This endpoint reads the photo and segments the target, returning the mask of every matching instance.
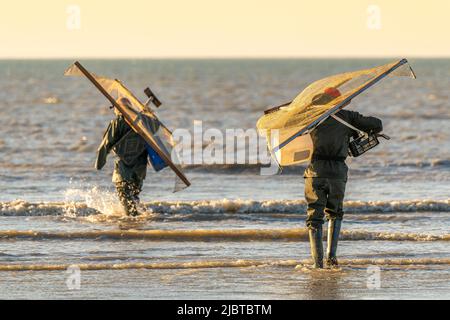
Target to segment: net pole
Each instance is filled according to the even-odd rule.
[[[378,82],[384,78],[399,67],[407,63],[407,59],[402,59],[388,70],[378,76],[365,85],[354,93],[345,99],[340,103],[328,111],[320,117],[313,122],[290,137],[273,149],[275,153],[298,137],[310,130],[327,118],[327,117],[341,109],[354,98]]]
[[[134,122],[132,120],[120,105],[116,101],[85,68],[77,61],[74,63],[77,67],[94,85],[111,103],[112,105],[120,111],[125,118],[129,124]],[[147,139],[143,131],[138,127],[135,128],[132,126],[140,135],[158,154],[170,167],[177,175],[186,185],[186,186],[190,186],[191,184],[184,174],[180,171],[164,152],[162,152],[155,142],[150,139]]]

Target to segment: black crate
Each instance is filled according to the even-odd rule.
[[[351,141],[350,140],[349,147],[349,155],[353,157],[357,157],[361,155],[379,144],[379,140],[375,134],[365,134],[359,136]]]

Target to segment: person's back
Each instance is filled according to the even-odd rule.
[[[146,144],[143,138],[138,135],[126,122],[122,116],[119,116],[112,121],[112,127],[117,127],[115,134],[116,142],[112,148],[118,157],[115,162],[115,169],[113,177],[113,182],[129,181],[133,181],[139,184],[145,179],[146,175],[147,157]]]
[[[99,147],[95,166],[98,171],[105,165],[107,156],[112,149],[118,157],[115,162],[115,166],[112,180],[115,184],[119,198],[127,214],[134,216],[138,214],[137,205],[139,201],[139,194],[142,190],[143,182],[146,176],[148,154],[146,148],[146,144],[143,138],[138,135],[128,124],[120,113],[117,113],[117,117],[111,121],[103,137],[102,142]]]
[[[305,172],[305,177],[340,178],[346,178],[348,169],[344,161],[347,158],[350,138],[354,133],[354,131],[331,117],[329,117],[315,129],[311,132],[311,136],[313,143],[313,161]],[[374,117],[365,117],[357,112],[346,110],[341,110],[335,115],[364,132],[372,132],[377,133],[382,131],[382,121]],[[334,159],[334,161],[327,161],[327,159]]]
[[[337,246],[343,214],[343,205],[348,169],[345,160],[347,158],[350,138],[356,132],[330,116],[310,133],[313,143],[313,154],[311,162],[304,174],[305,182],[305,197],[308,206],[306,224],[309,230],[311,253],[316,268],[323,268],[322,226],[325,214],[328,222],[327,266],[332,267],[338,266],[336,256]],[[342,110],[335,115],[363,132],[377,133],[382,131],[382,121],[374,117],[365,117],[357,112]]]

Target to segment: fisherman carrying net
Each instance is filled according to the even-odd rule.
[[[338,266],[336,255],[339,234],[343,217],[343,202],[347,178],[348,168],[345,162],[348,154],[350,137],[356,132],[333,117],[329,117],[311,132],[311,136],[313,143],[313,153],[311,162],[304,173],[305,191],[305,196],[307,203],[307,215],[306,224],[309,230],[311,253],[315,268],[323,268],[323,256],[322,227],[325,215],[328,222],[328,227],[326,261],[327,266],[331,268]],[[364,132],[377,133],[382,132],[382,123],[380,119],[373,117],[366,117],[357,112],[346,110],[340,110],[336,116]],[[338,89],[330,87],[313,97],[312,102],[313,107],[327,104],[341,95]]]
[[[120,112],[114,107],[116,118],[111,121],[103,137],[103,139],[98,149],[97,159],[95,164],[96,170],[100,170],[105,166],[107,156],[112,150],[118,157],[115,162],[115,166],[112,180],[115,184],[118,196],[127,214],[131,216],[138,216],[139,195],[142,189],[143,183],[146,176],[148,156],[145,140],[130,127]],[[131,103],[128,99],[123,97],[117,100],[117,103],[125,107],[130,107]],[[153,131],[157,132],[157,124],[155,121]]]
[[[281,167],[309,163],[304,175],[307,210],[306,224],[309,230],[311,252],[315,268],[322,268],[324,253],[322,239],[322,227],[325,215],[328,221],[328,239],[326,263],[330,268],[338,265],[336,254],[343,213],[343,202],[347,178],[348,168],[345,162],[347,156],[358,157],[379,144],[378,136],[390,140],[387,135],[381,134],[383,124],[379,118],[361,116],[358,112],[348,111],[343,109],[356,97],[382,80],[395,76],[403,76],[415,79],[415,75],[406,58],[373,68],[341,73],[317,80],[308,86],[292,101],[266,110],[258,120],[256,125],[261,135],[265,136],[270,153]]]

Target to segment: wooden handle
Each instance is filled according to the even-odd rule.
[[[75,64],[79,69],[94,85],[111,103],[112,105],[120,111],[129,125],[155,150],[158,154],[170,167],[177,175],[187,186],[190,186],[191,184],[184,174],[182,173],[168,157],[159,147],[155,142],[150,139],[146,139],[145,133],[138,127],[135,127],[132,125],[133,121],[125,111],[122,106],[118,104],[114,98],[107,92],[89,72],[77,61],[73,64]]]

